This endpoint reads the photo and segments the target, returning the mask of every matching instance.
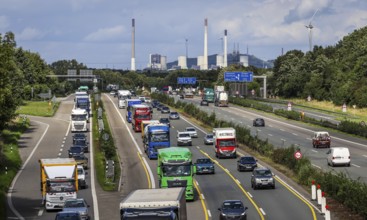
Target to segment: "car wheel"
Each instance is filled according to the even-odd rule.
[[[275,183],[272,187],[272,189],[275,189]]]
[[[349,164],[348,162],[347,167],[350,167],[350,163]]]

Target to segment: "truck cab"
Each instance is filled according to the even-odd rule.
[[[84,109],[76,108],[78,109],[73,109],[71,115],[71,131],[74,132],[84,132],[88,131],[87,122],[87,111]]]
[[[236,130],[233,128],[214,128],[213,131],[214,137],[215,153],[217,158],[227,157],[236,158],[237,156],[236,150],[237,146],[236,139]]]

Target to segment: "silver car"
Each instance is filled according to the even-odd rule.
[[[254,169],[251,178],[251,187],[255,190],[258,188],[265,188],[269,187],[273,189],[275,189],[275,180],[274,175],[269,168],[263,167],[258,167]]]
[[[78,211],[80,215],[82,220],[89,220],[89,214],[88,210],[89,206],[83,198],[77,198],[75,199],[67,199],[65,202],[63,209],[63,211]]]
[[[212,145],[214,141],[214,137],[213,134],[206,134],[204,138],[204,144],[208,145]]]

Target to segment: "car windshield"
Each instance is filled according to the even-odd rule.
[[[186,133],[183,133],[179,134],[179,137],[190,137],[190,134]]]
[[[78,208],[82,207],[86,207],[86,206],[83,201],[79,200],[68,200],[70,201],[65,201],[64,207],[67,208],[71,208],[78,207]]]
[[[243,162],[256,162],[256,160],[252,157],[242,157],[241,160]]]
[[[197,131],[193,128],[188,128],[185,130],[190,131]]]
[[[208,164],[206,163],[211,163],[211,160],[209,159],[197,159],[197,163]]]
[[[207,136],[206,134],[206,138],[211,139],[213,138],[213,135],[212,134],[208,134]]]
[[[167,107],[163,107],[163,110],[169,110],[169,108]]]
[[[161,118],[160,121],[162,123],[168,123],[169,121],[169,119],[167,118]]]
[[[86,145],[86,140],[84,139],[76,139],[74,142],[74,144],[79,145]]]
[[[255,171],[257,176],[267,177],[272,176],[272,174],[270,170],[257,170]]]
[[[171,115],[178,115],[178,113],[176,112],[171,112]]]
[[[82,148],[80,147],[71,147],[70,150],[72,152],[81,152],[82,150]]]
[[[234,201],[232,202],[224,202],[223,204],[223,208],[224,210],[229,209],[243,209],[243,205],[242,202]]]

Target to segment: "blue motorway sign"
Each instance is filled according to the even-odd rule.
[[[177,84],[196,84],[196,77],[178,77],[177,80]]]
[[[253,80],[253,73],[251,72],[225,72],[224,75],[224,81],[227,82],[252,82]]]

